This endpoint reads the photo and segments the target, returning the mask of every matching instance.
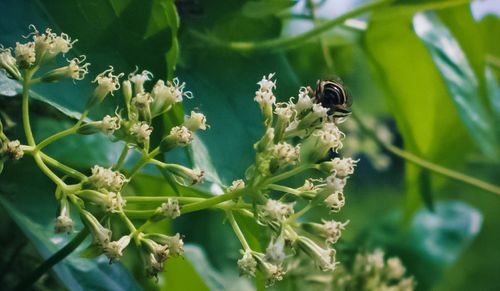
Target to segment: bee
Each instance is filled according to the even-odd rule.
[[[349,116],[351,113],[350,107],[352,103],[352,99],[346,92],[342,85],[338,82],[330,80],[318,80],[315,95],[316,102],[320,104],[324,107],[329,109],[329,115],[338,118],[343,118]]]

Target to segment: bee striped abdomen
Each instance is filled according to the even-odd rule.
[[[351,99],[347,95],[343,87],[339,84],[333,81],[325,80],[319,80],[318,83],[318,87],[316,91],[316,99],[322,106],[330,109],[329,114],[336,116],[347,116],[352,112],[350,111]]]

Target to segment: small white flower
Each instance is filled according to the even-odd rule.
[[[153,277],[157,277],[158,273],[159,273],[163,272],[164,268],[164,261],[159,261],[154,254],[150,253],[147,262],[146,271],[148,275],[149,276]]]
[[[96,165],[91,169],[92,175],[88,179],[88,183],[90,183],[97,189],[105,189],[111,191],[120,191],[124,184],[128,181],[124,175],[120,172],[111,170],[111,168],[106,168]]]
[[[272,156],[277,160],[279,166],[292,165],[296,163],[299,159],[300,153],[300,146],[298,145],[294,147],[294,146],[285,142],[281,142],[273,146],[273,147],[271,151]]]
[[[298,114],[306,110],[308,110],[313,106],[313,102],[311,98],[309,96],[309,92],[307,88],[305,87],[301,87],[299,91],[298,98],[298,99],[295,105],[295,108]]]
[[[11,50],[10,48],[4,49],[3,46],[0,46],[0,69],[2,69],[6,70],[9,75],[14,78],[18,79],[22,76],[21,75],[18,68],[16,64],[16,60],[12,55]]]
[[[296,241],[298,247],[308,255],[322,271],[331,271],[335,269],[336,263],[336,258],[335,260],[336,253],[335,249],[329,248],[324,249],[318,245],[313,241],[307,237],[303,236],[299,236],[299,237]]]
[[[107,196],[104,207],[105,206],[108,212],[113,213],[117,213],[121,212],[123,208],[126,204],[126,200],[124,200],[120,194],[121,193],[109,192],[106,194]]]
[[[184,127],[191,131],[195,131],[199,129],[204,130],[208,129],[207,128],[206,122],[206,118],[204,114],[193,111],[191,111],[191,114],[184,123]]]
[[[265,206],[260,206],[262,218],[265,220],[270,220],[270,222],[275,222],[273,221],[281,222],[285,220],[292,215],[294,211],[293,207],[294,203],[283,203],[277,200],[269,199],[268,200]]]
[[[56,55],[60,53],[64,54],[68,52],[73,46],[73,45],[77,40],[72,41],[70,37],[66,34],[62,32],[59,36],[55,36],[49,49],[51,55]]]
[[[339,178],[335,175],[332,175],[326,178],[326,188],[328,191],[335,192],[342,192],[346,184],[346,179],[343,179]]]
[[[290,103],[278,103],[276,104],[275,113],[278,117],[279,118],[288,122],[289,122],[295,112],[294,104]]]
[[[170,255],[175,256],[179,256],[183,255],[184,251],[184,243],[179,233],[175,234],[177,235],[171,236],[165,236],[164,240],[164,244],[168,245]]]
[[[170,253],[168,244],[160,244],[150,239],[144,239],[143,241],[146,246],[151,252],[155,257],[158,262],[164,262],[168,257]]]
[[[258,104],[259,102],[260,107],[263,108],[269,107],[275,104],[276,100],[276,98],[272,92],[271,91],[267,92],[260,91],[256,91],[256,95],[254,99]]]
[[[81,210],[81,214],[84,219],[85,220],[88,227],[93,236],[95,242],[102,248],[103,248],[108,245],[111,239],[111,230],[108,229],[101,225],[101,223],[89,212],[85,210]]]
[[[123,255],[123,251],[128,245],[130,241],[130,237],[129,235],[121,237],[118,241],[114,241],[110,242],[106,245],[105,245],[103,249],[105,254],[110,260],[110,262],[114,262],[120,259]]]
[[[232,185],[227,188],[227,192],[234,192],[238,190],[245,188],[245,182],[241,179],[239,179],[232,182]]]
[[[94,91],[93,96],[90,100],[88,106],[92,106],[96,104],[101,103],[108,94],[113,95],[113,92],[120,89],[120,85],[119,78],[123,76],[123,72],[117,75],[113,75],[114,68],[111,65],[108,70],[106,70],[100,74],[94,79],[93,83],[97,82],[97,86]]]
[[[6,151],[12,159],[18,160],[21,159],[24,155],[24,153],[22,149],[21,150],[21,145],[19,140],[13,140],[6,143]]]
[[[275,241],[271,240],[267,248],[266,249],[265,259],[269,262],[276,265],[281,265],[285,259],[286,255],[284,251],[285,242],[283,237],[278,237]]]
[[[335,171],[335,175],[340,178],[344,178],[354,173],[354,167],[355,167],[358,160],[354,160],[351,158],[341,158],[343,159],[336,157],[338,158],[334,158],[331,162],[332,162],[333,170]]]
[[[323,220],[322,229],[323,234],[327,237],[326,241],[327,243],[332,244],[336,243],[340,237],[342,233],[342,230],[345,230],[345,226],[349,223],[349,221],[343,222],[345,223],[334,221],[336,220],[327,221]]]
[[[276,89],[276,81],[273,81],[272,78],[274,77],[275,73],[271,73],[266,77],[267,76],[263,76],[262,80],[257,83],[260,86],[259,91],[266,92],[272,91],[275,87]]]
[[[147,81],[151,80],[152,77],[153,79],[153,74],[147,70],[143,70],[140,74],[136,74],[137,70],[136,68],[136,72],[129,74],[128,79],[130,82],[134,83],[135,93],[138,95],[142,93],[144,93],[144,83]]]
[[[183,146],[189,145],[192,141],[193,139],[193,135],[192,133],[187,127],[183,126],[176,126],[171,129],[170,134],[170,135],[173,139],[178,145]]]
[[[55,229],[55,233],[66,233],[70,234],[73,230],[74,226],[74,222],[73,221],[69,216],[65,215],[60,215],[56,218]]]
[[[328,196],[324,201],[325,204],[330,208],[332,212],[338,212],[345,204],[345,200],[344,196],[342,192],[334,192],[334,193]]]
[[[166,202],[162,203],[161,207],[159,209],[161,215],[174,219],[180,216],[181,215],[181,211],[179,203],[177,199],[173,198],[168,198]]]
[[[15,55],[18,63],[20,67],[25,68],[26,68],[34,64],[36,55],[35,52],[35,44],[34,42],[30,42],[23,44],[16,42]]]
[[[118,130],[120,127],[121,118],[118,116],[113,116],[107,115],[103,118],[102,123],[102,129],[105,133],[110,135],[114,133],[114,131]]]
[[[85,56],[81,56],[79,60],[79,58],[75,58],[69,61],[69,63],[67,67],[68,72],[68,76],[75,80],[83,80],[86,74],[88,74],[88,66],[90,66],[90,63],[86,63],[82,65],[80,64],[85,61],[86,57]]]
[[[252,251],[248,249],[242,254],[242,258],[237,261],[237,262],[240,272],[241,275],[245,275],[250,277],[254,277],[257,267],[257,262],[252,255]]]
[[[154,86],[152,91],[152,95],[154,99],[153,108],[153,113],[159,113],[167,110],[174,104],[182,101],[184,96],[189,99],[193,98],[192,92],[188,91],[184,91],[185,86],[185,82],[180,83],[179,78],[174,78],[172,82],[167,81],[166,86],[164,80],[159,80]]]
[[[394,258],[389,258],[387,261],[387,276],[391,279],[398,279],[403,277],[406,271],[406,270],[402,263],[400,259],[396,257],[392,257]]]
[[[314,115],[318,118],[325,118],[327,117],[327,113],[329,110],[329,108],[326,108],[321,105],[322,104],[316,103],[312,106],[313,111],[312,111]]]
[[[143,143],[147,141],[149,141],[153,128],[150,126],[145,122],[139,122],[141,123],[137,123],[133,124],[130,130],[131,134],[136,137],[138,143]]]
[[[138,107],[146,107],[153,102],[153,99],[149,93],[141,92],[143,93],[139,93],[133,98],[132,99],[132,104],[137,106]]]

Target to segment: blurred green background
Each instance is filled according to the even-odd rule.
[[[27,35],[29,24],[35,24],[40,30],[49,27],[79,39],[75,47],[91,64],[91,76],[79,84],[69,82],[35,88],[33,106],[35,135],[40,138],[70,125],[70,117],[83,110],[93,77],[111,64],[119,71],[130,72],[136,67],[152,71],[157,78],[179,77],[195,97],[155,126],[158,139],[164,129],[179,122],[182,113],[197,108],[206,115],[211,128],[197,138],[188,152],[180,151],[168,159],[203,168],[210,179],[202,185],[206,189],[217,189],[217,184],[228,185],[234,179],[242,177],[254,158],[252,145],[262,133],[260,112],[253,100],[256,83],[265,74],[276,71],[278,99],[284,100],[296,95],[300,86],[314,85],[317,79],[340,78],[353,97],[353,112],[379,137],[424,159],[494,184],[500,184],[500,85],[500,1],[346,1],[268,0],[255,1],[149,0],[115,0],[25,1],[3,0],[0,4],[0,43],[11,48],[21,35]],[[347,205],[337,218],[352,221],[343,235],[340,261],[349,263],[353,251],[383,247],[388,254],[400,256],[418,283],[418,290],[498,290],[500,263],[500,196],[439,175],[411,164],[376,143],[349,120],[342,128],[347,135],[344,154],[360,157],[359,165],[346,190]],[[252,281],[238,277],[236,265],[239,246],[219,212],[202,212],[183,217],[173,225],[161,224],[158,229],[178,231],[186,235],[186,259],[171,259],[158,283],[143,277],[141,266],[133,254],[128,254],[123,263],[109,266],[104,258],[85,260],[75,254],[60,264],[35,287],[39,290],[157,290],[253,290]],[[2,209],[0,279],[4,286],[12,286],[67,241],[67,237],[51,234],[56,207],[52,187],[27,159],[6,165],[0,179]],[[94,164],[111,164],[119,153],[120,145],[107,142],[104,137],[75,137],[62,140],[63,146],[47,147],[50,154],[67,164],[86,171]],[[0,114],[8,133],[21,139],[19,87],[1,73],[0,78]],[[168,193],[169,188],[155,171],[147,171],[131,188],[131,192]],[[300,289],[300,278],[289,278],[276,285],[275,289]],[[108,98],[102,112],[112,112],[119,101]],[[319,288],[305,284],[312,290]]]

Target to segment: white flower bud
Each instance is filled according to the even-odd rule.
[[[95,165],[91,170],[93,174],[88,178],[87,182],[91,185],[96,189],[104,189],[117,192],[120,191],[124,184],[128,181],[124,175],[120,172],[111,170],[111,168],[106,168],[99,166]]]
[[[70,37],[66,34],[61,32],[60,36],[55,36],[49,49],[49,56],[47,56],[48,59],[52,58],[60,53],[65,54],[73,47],[73,45],[77,40],[72,41]]]
[[[387,276],[391,279],[398,279],[403,277],[406,271],[406,270],[402,263],[400,259],[396,257],[392,257],[394,258],[389,258],[387,261]]]
[[[323,224],[321,225],[321,229],[323,234],[326,238],[326,242],[330,244],[333,244],[337,242],[341,235],[342,234],[342,230],[345,230],[345,226],[349,223],[349,221],[343,222],[345,223],[334,221],[336,220],[327,221],[323,220]]]
[[[206,118],[204,114],[195,112],[196,111],[191,111],[191,114],[189,118],[185,121],[183,125],[189,130],[194,132],[195,131],[199,129],[204,130],[206,130],[207,127],[206,122]]]
[[[106,209],[108,213],[117,213],[121,212],[123,208],[126,204],[126,200],[122,198],[121,194],[119,193],[112,192],[108,192],[105,201],[103,201]]]
[[[148,141],[153,130],[154,129],[145,122],[140,122],[132,125],[130,129],[131,134],[136,137],[136,139],[139,144],[143,144]]]
[[[179,256],[183,255],[184,251],[184,243],[179,233],[173,236],[169,236],[162,234],[157,233],[154,233],[150,234],[146,234],[144,237],[152,240],[159,243],[160,245],[164,245],[168,246],[169,254],[169,255],[174,256]]]
[[[334,192],[334,193],[328,196],[324,201],[325,204],[330,208],[332,212],[338,212],[345,204],[345,200],[344,196],[342,192]]]
[[[130,242],[130,236],[127,235],[122,237],[117,241],[112,241],[105,245],[103,249],[106,256],[109,258],[110,262],[114,262],[120,259],[123,255],[123,250],[127,247]]]
[[[83,55],[79,58],[75,58],[71,60],[68,60],[69,64],[63,67],[55,69],[42,76],[41,80],[44,82],[54,82],[59,80],[63,78],[71,78],[75,80],[83,80],[86,74],[88,74],[88,66],[90,66],[90,63],[86,63],[81,65],[87,57]]]
[[[138,69],[136,69],[136,71],[130,74],[129,73],[128,80],[134,84],[135,94],[138,95],[144,93],[144,83],[147,81],[151,80],[152,77],[153,79],[153,74],[147,70],[143,70],[140,74],[136,74],[136,73]]]
[[[311,109],[313,105],[313,101],[312,100],[309,96],[309,90],[305,87],[301,87],[299,91],[298,98],[297,103],[296,101],[295,108],[298,114],[299,114],[304,111]]]
[[[227,188],[227,192],[234,192],[238,190],[245,188],[245,182],[241,179],[239,179],[232,182],[232,185]]]
[[[325,157],[330,149],[337,150],[342,148],[342,144],[341,140],[343,136],[343,134],[334,123],[325,123],[322,128],[314,131],[306,140],[303,144],[301,152],[301,158],[304,161],[315,162]]]
[[[276,88],[276,81],[273,81],[272,78],[274,77],[275,73],[271,73],[266,77],[267,76],[263,76],[262,80],[256,83],[260,86],[259,91],[263,92],[267,92],[271,91]]]
[[[266,249],[265,259],[269,262],[276,265],[281,265],[285,259],[286,255],[284,251],[285,242],[283,237],[281,236],[274,241],[272,239]]]
[[[35,43],[33,42],[29,42],[25,44],[22,44],[18,42],[16,42],[15,55],[19,67],[25,69],[31,66],[35,61]]]
[[[13,141],[8,141],[6,144],[6,152],[12,159],[17,160],[21,159],[24,155],[24,153],[22,149],[21,150],[21,145],[19,140],[11,140]]]
[[[294,146],[285,142],[281,142],[273,146],[271,150],[271,155],[277,162],[278,167],[286,166],[295,164],[299,159],[300,151],[300,145]]]
[[[299,248],[307,254],[310,258],[314,260],[315,264],[323,271],[333,271],[336,265],[336,261],[335,257],[336,253],[335,249],[329,248],[324,249],[318,245],[310,239],[304,236],[299,236],[295,242]]]
[[[97,76],[93,82],[97,82],[97,86],[94,91],[93,95],[89,100],[87,104],[87,109],[97,104],[101,103],[108,94],[113,95],[113,92],[119,89],[120,85],[119,78],[123,76],[123,72],[117,75],[113,75],[113,69],[111,65],[110,68]]]
[[[160,146],[162,151],[165,152],[169,151],[178,146],[184,147],[188,145],[192,142],[193,138],[193,133],[189,129],[184,126],[177,126],[172,128],[169,135],[164,138],[161,142]]]
[[[81,210],[81,214],[90,231],[93,236],[94,240],[99,246],[103,248],[109,244],[111,237],[111,230],[108,229],[102,226],[98,220],[89,212],[85,210]]]
[[[16,60],[12,55],[11,50],[10,48],[4,49],[3,46],[0,46],[0,69],[4,69],[8,74],[11,77],[18,80],[21,78],[21,74],[16,64]]]
[[[168,198],[166,202],[162,203],[161,207],[159,209],[160,214],[167,217],[174,219],[180,216],[181,215],[181,211],[178,200],[174,198]]]
[[[69,216],[65,215],[61,215],[56,218],[55,229],[54,227],[55,233],[67,233],[69,234],[73,232],[74,227],[74,223],[72,219]]]
[[[120,116],[113,116],[107,115],[103,118],[102,123],[102,128],[103,132],[109,135],[113,134],[114,132],[115,131],[119,129],[121,125],[120,124],[121,120]]]
[[[250,249],[248,249],[244,252],[242,252],[242,258],[237,261],[238,266],[240,271],[240,275],[245,275],[249,277],[254,277],[257,267],[257,262],[254,258]]]
[[[137,95],[133,98],[132,99],[132,104],[138,107],[146,107],[153,102],[153,99],[149,93],[141,92],[142,93],[137,93]]]
[[[174,104],[182,101],[184,96],[189,99],[194,97],[190,91],[184,91],[185,83],[180,83],[179,78],[174,78],[172,82],[169,81],[168,80],[166,86],[164,80],[159,80],[155,85],[152,90],[152,94],[154,101],[152,105],[152,113],[154,117],[170,109]]]
[[[326,178],[326,190],[333,192],[342,192],[346,184],[346,179],[344,179],[338,178],[336,175],[332,175]]]
[[[292,215],[294,211],[293,207],[294,203],[283,203],[277,200],[268,199],[266,205],[260,206],[259,207],[261,214],[262,219],[266,222],[282,222]]]

